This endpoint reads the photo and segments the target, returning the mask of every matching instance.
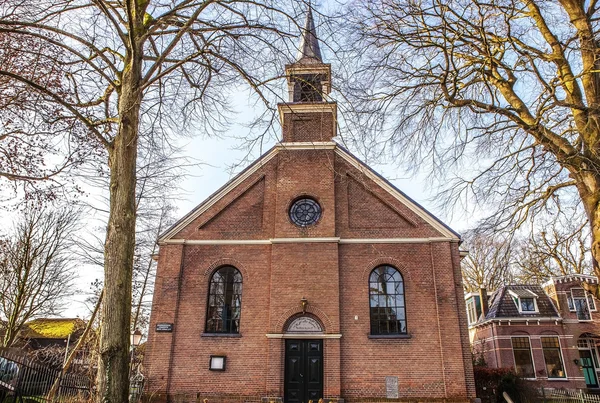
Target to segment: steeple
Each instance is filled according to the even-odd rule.
[[[317,39],[315,26],[310,1],[309,1],[307,14],[304,28],[301,37],[301,41],[296,60],[296,63],[323,63],[318,39]]]
[[[337,104],[327,99],[331,89],[331,65],[323,62],[315,27],[311,6],[309,1],[304,28],[302,28],[298,53],[295,62],[284,67],[288,84],[289,101],[278,105],[283,132],[283,143],[330,142],[337,132]]]
[[[300,44],[296,60],[293,64],[286,66],[286,75],[288,79],[289,97],[289,102],[323,102],[330,91],[331,83],[331,72],[330,65],[323,63],[319,43],[317,36],[310,1],[309,3],[304,27],[301,32]]]

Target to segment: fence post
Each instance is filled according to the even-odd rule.
[[[580,390],[580,397],[581,403],[585,403],[583,392],[583,390]]]
[[[542,395],[542,403],[546,403],[545,390],[545,389],[542,385],[541,389]]]

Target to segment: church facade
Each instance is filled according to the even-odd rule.
[[[268,402],[306,403],[320,399],[338,401],[376,401],[471,402],[475,394],[460,267],[459,236],[333,140],[337,132],[337,103],[327,101],[331,80],[330,66],[322,61],[310,9],[297,62],[286,67],[290,101],[279,105],[283,140],[206,200],[161,236],[152,312],[145,362],[147,396],[153,401]]]

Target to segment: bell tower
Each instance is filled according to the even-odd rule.
[[[301,40],[295,62],[286,66],[285,70],[288,87],[288,102],[279,104],[279,110],[283,131],[283,142],[329,142],[336,135],[337,127],[336,121],[337,103],[328,100],[328,96],[331,90],[331,65],[323,62],[317,36],[311,7],[309,3],[306,19],[301,36]]]

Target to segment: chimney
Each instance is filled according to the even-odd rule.
[[[479,291],[480,300],[482,312],[484,319],[487,315],[489,310],[488,302],[488,298],[487,291],[485,287],[481,287]]]

